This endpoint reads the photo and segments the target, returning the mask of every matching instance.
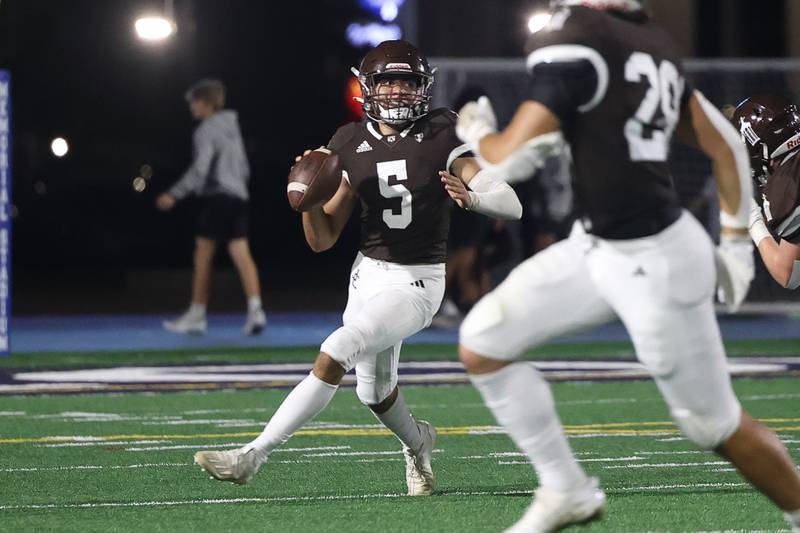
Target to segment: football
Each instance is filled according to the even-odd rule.
[[[297,212],[307,211],[315,207],[322,205],[332,198],[339,186],[342,178],[342,170],[338,154],[326,148],[318,148],[305,156],[291,168],[288,178],[287,193],[290,206]]]

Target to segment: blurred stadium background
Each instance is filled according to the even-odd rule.
[[[266,310],[338,310],[344,302],[343,284],[357,240],[356,228],[351,226],[336,249],[318,256],[309,251],[302,238],[299,219],[288,208],[282,186],[291,158],[303,148],[324,144],[337,126],[352,118],[348,67],[356,64],[371,40],[400,35],[417,43],[438,64],[437,103],[451,106],[463,86],[475,83],[486,87],[502,118],[507,118],[525,84],[520,58],[530,16],[546,7],[547,2],[458,0],[320,0],[283,3],[219,2],[198,0],[20,1],[0,1],[0,65],[12,71],[14,92],[13,269],[13,315],[173,312],[184,307],[190,282],[192,203],[181,206],[177,213],[161,214],[153,208],[153,198],[179,176],[190,158],[189,132],[193,126],[181,98],[189,82],[209,74],[227,81],[230,107],[239,110],[252,168],[252,248],[263,277]],[[800,19],[800,1],[754,2],[746,0],[664,0],[650,2],[656,16],[678,39],[695,83],[718,105],[734,103],[756,89],[796,91],[800,64],[790,59],[800,52],[800,36],[789,28]],[[679,150],[675,159],[676,180],[687,203],[704,219],[709,219],[707,168]],[[171,8],[178,31],[160,43],[145,43],[135,37],[133,21],[144,13],[161,13]],[[210,310],[237,311],[244,306],[232,268],[217,271]],[[797,300],[797,295],[780,289],[761,275],[754,286],[751,301]],[[50,143],[59,136],[68,142],[69,151],[62,157],[54,156]]]

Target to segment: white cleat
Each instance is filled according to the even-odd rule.
[[[533,502],[521,519],[504,533],[548,533],[557,531],[569,525],[584,523],[600,518],[606,507],[606,495],[599,487],[597,478],[588,478],[583,486],[571,491],[562,492],[544,488],[536,489]]]
[[[222,481],[226,481],[238,484],[247,484],[257,472],[264,461],[259,460],[255,450],[251,449],[246,451],[242,449],[225,451],[200,451],[195,453],[194,462],[202,467],[212,478]]]
[[[247,318],[242,330],[245,335],[256,335],[261,333],[266,328],[267,320],[264,312],[261,308],[257,310],[248,312]]]
[[[167,320],[163,322],[163,327],[167,330],[174,333],[201,335],[206,333],[207,325],[207,321],[204,315],[199,316],[191,314],[188,312],[173,320]]]
[[[434,489],[435,480],[431,465],[432,452],[435,445],[437,434],[435,427],[427,421],[418,421],[417,424],[423,439],[423,443],[421,449],[415,454],[411,449],[404,445],[403,449],[406,465],[406,478],[408,490],[408,495],[415,496],[424,496],[432,494]]]

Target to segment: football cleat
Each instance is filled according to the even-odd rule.
[[[200,451],[195,453],[194,462],[202,467],[213,478],[220,481],[226,481],[238,484],[247,484],[257,472],[264,461],[258,459],[256,451],[252,449],[245,451],[241,449],[222,451]]]
[[[248,312],[246,322],[242,329],[243,333],[246,335],[256,335],[261,333],[266,328],[267,320],[264,312],[261,308],[256,310]]]
[[[167,320],[162,323],[164,328],[169,331],[174,333],[202,335],[206,333],[207,325],[207,321],[204,315],[198,315],[190,312],[186,312],[175,320]]]
[[[436,430],[433,425],[426,421],[418,421],[417,424],[423,439],[423,443],[419,451],[415,453],[408,447],[404,445],[403,449],[406,465],[406,478],[408,490],[408,495],[415,496],[425,496],[433,493],[435,480],[431,465],[432,452],[435,445],[437,434]]]
[[[606,494],[600,489],[597,478],[588,478],[582,486],[574,490],[568,491],[560,491],[544,488],[536,489],[533,502],[521,519],[504,533],[548,533],[557,531],[569,525],[584,523],[600,518],[606,507]]]

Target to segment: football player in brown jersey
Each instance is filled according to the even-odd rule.
[[[757,95],[746,99],[734,110],[733,121],[748,148],[758,200],[752,202],[749,231],[765,265],[773,278],[785,288],[794,289],[800,287],[800,157],[800,115],[796,106],[786,97],[775,95]]]
[[[246,484],[272,451],[328,405],[345,373],[355,367],[357,396],[401,441],[406,461],[408,495],[431,495],[435,483],[430,459],[437,434],[432,424],[414,419],[398,387],[398,362],[402,341],[429,325],[443,298],[446,247],[451,201],[473,211],[498,218],[519,219],[522,208],[514,192],[504,181],[481,169],[455,134],[455,113],[446,109],[429,110],[433,71],[416,48],[405,41],[388,41],[368,52],[355,73],[362,87],[365,120],[340,127],[327,146],[338,154],[344,169],[340,188],[325,205],[302,214],[305,237],[313,251],[325,251],[334,245],[357,204],[361,206],[361,243],[351,272],[347,307],[343,315],[343,325],[325,340],[310,375],[292,390],[257,439],[237,451],[198,452],[194,459],[216,479]]]
[[[507,128],[499,133],[488,99],[466,104],[459,114],[457,133],[488,168],[503,168],[508,175],[530,173],[531,152],[546,134],[551,145],[560,131],[572,150],[574,199],[582,216],[569,237],[519,265],[502,284],[473,307],[460,329],[460,358],[493,414],[534,466],[541,484],[528,511],[510,531],[547,532],[597,517],[605,508],[605,497],[595,478],[588,478],[574,458],[555,411],[549,387],[535,367],[519,360],[528,348],[546,340],[619,318],[629,332],[638,358],[650,372],[682,433],[700,448],[717,451],[785,512],[795,530],[800,529],[800,477],[786,448],[773,432],[745,412],[733,392],[713,304],[716,276],[714,246],[705,230],[679,203],[667,166],[671,135],[699,147],[713,162],[723,213],[722,266],[745,290],[752,275],[752,245],[747,234],[751,182],[747,151],[729,121],[687,82],[670,36],[652,22],[638,0],[556,0],[553,17],[545,29],[533,35],[526,64],[531,74],[529,92]]]

